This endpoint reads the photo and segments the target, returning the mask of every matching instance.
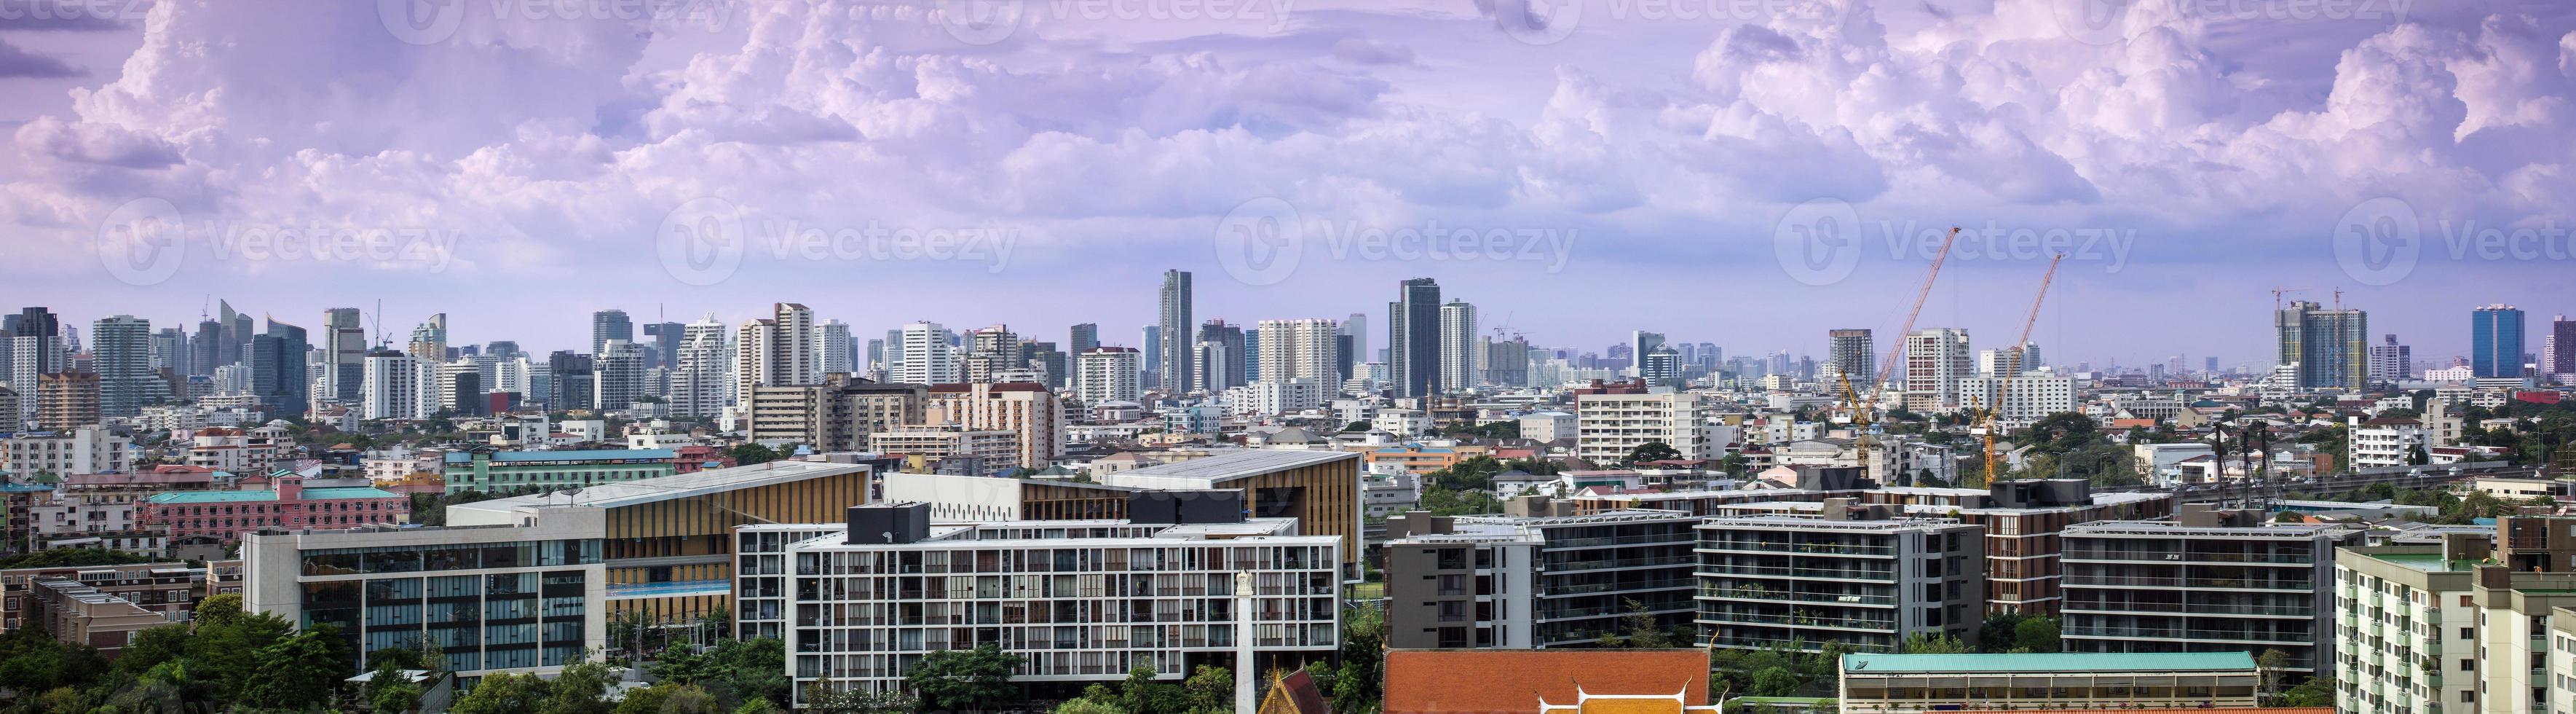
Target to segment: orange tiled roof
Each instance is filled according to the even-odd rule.
[[[1385,714],[1508,714],[1540,712],[1542,698],[1556,704],[1576,701],[1579,689],[1592,694],[1670,694],[1680,689],[1688,705],[1706,705],[1709,654],[1697,649],[1645,650],[1566,650],[1389,650],[1385,657]]]

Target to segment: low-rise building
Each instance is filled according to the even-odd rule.
[[[372,524],[388,525],[409,522],[409,498],[369,486],[304,487],[301,476],[283,476],[269,489],[216,490],[160,493],[145,499],[137,517],[143,527],[160,529],[174,540],[198,535],[227,543],[237,541],[243,534],[262,529],[346,528]]]
[[[418,649],[433,643],[446,658],[442,666],[468,684],[492,673],[551,673],[607,646],[606,576],[601,538],[605,509],[564,507],[533,514],[514,525],[401,529],[269,530],[248,534],[243,547],[245,573],[244,606],[247,611],[274,614],[300,626],[337,625],[346,641],[354,670],[369,670],[369,654],[387,648]]]
[[[2262,677],[2251,654],[2231,653],[2090,654],[1851,654],[1841,657],[1839,688],[1840,711],[1858,714],[1920,714],[1926,712],[1972,710],[2111,709],[2194,710],[2256,707]]]
[[[933,526],[923,504],[878,504],[851,508],[847,524],[833,532],[783,545],[792,580],[780,610],[797,613],[783,628],[799,705],[816,689],[884,691],[900,687],[912,666],[928,653],[994,644],[1026,658],[1011,677],[1025,686],[1059,685],[1068,691],[1087,682],[1114,682],[1141,668],[1160,680],[1179,681],[1201,663],[1230,666],[1242,647],[1258,652],[1265,671],[1330,658],[1340,645],[1339,537],[1302,534],[1295,518],[1243,518],[1239,508],[1163,510],[1160,516],[1098,521],[1014,521]]]
[[[21,480],[49,480],[67,475],[132,471],[131,438],[111,433],[104,428],[88,427],[59,432],[34,432],[14,434],[0,440],[0,467]]]
[[[546,451],[500,451],[486,447],[444,454],[443,473],[448,494],[470,491],[547,490],[573,488],[670,476],[677,472],[677,454],[670,450],[613,449]]]
[[[1855,651],[1893,652],[1911,635],[1948,636],[1975,646],[1986,610],[1983,528],[1951,520],[1895,517],[1895,506],[1859,506],[1846,499],[1827,500],[1824,517],[1766,516],[1710,519],[1697,526],[1699,642],[1708,647],[1759,649],[1783,646],[1803,651],[1819,651],[1824,642],[1838,642]]]
[[[208,596],[237,591],[241,584],[240,561],[218,561],[202,566],[192,566],[184,561],[75,567],[24,568],[0,570],[0,630],[12,630],[27,625],[31,598],[36,596],[32,583],[49,578],[69,579],[153,613],[164,623],[190,621],[198,603]]]
[[[1591,515],[1451,517],[1414,512],[1388,519],[1388,541],[1381,546],[1387,587],[1387,646],[1394,648],[1536,648],[1596,645],[1604,635],[1620,635],[1630,613],[1645,611],[1669,632],[1689,631],[1694,612],[1696,517],[1672,511],[1624,511]]]

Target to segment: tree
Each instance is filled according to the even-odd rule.
[[[1795,693],[1800,683],[1796,675],[1784,668],[1772,667],[1755,672],[1749,691],[1755,696],[1787,696]]]
[[[1646,462],[1682,459],[1682,454],[1672,446],[1660,441],[1649,441],[1638,445],[1631,450],[1626,459],[1627,463],[1632,465]]]
[[[1188,712],[1200,714],[1226,714],[1232,711],[1235,684],[1232,672],[1227,668],[1201,664],[1182,686],[1189,706]]]
[[[329,703],[341,682],[354,674],[345,653],[348,647],[337,626],[325,624],[257,650],[254,660],[258,675],[247,681],[248,695],[240,701],[261,708],[297,710],[312,709]]]
[[[38,551],[0,558],[0,569],[29,568],[66,568],[147,563],[154,559],[142,555],[120,551],[97,548],[65,548]]]
[[[911,714],[919,708],[919,700],[906,692],[875,692],[865,689],[838,690],[823,686],[818,682],[808,686],[805,698],[808,711],[818,714]],[[752,705],[745,703],[744,710],[749,709]],[[743,710],[737,710],[737,714],[745,714]]]
[[[1372,604],[1352,609],[1344,618],[1344,629],[1338,667],[1331,678],[1329,693],[1335,711],[1345,714],[1364,714],[1381,708],[1383,699],[1383,660],[1387,629],[1385,614],[1379,606]]]
[[[915,665],[906,677],[907,687],[920,698],[923,705],[939,710],[978,710],[1007,700],[1016,693],[1009,680],[1011,673],[1026,661],[1023,657],[1001,651],[996,644],[987,643],[970,650],[948,650],[929,653]]]
[[[594,661],[582,661],[565,667],[551,683],[547,698],[538,711],[542,714],[606,714],[613,709],[604,699],[607,690],[617,679],[604,662]]]
[[[2335,705],[2336,681],[2331,671],[2320,671],[2315,676],[2282,692],[2270,702],[2268,706],[2281,707],[2330,707]]]
[[[2057,619],[2045,617],[2031,617],[2023,620],[2014,627],[2014,647],[2016,651],[2036,653],[2052,653],[2060,651],[2061,642],[2060,627]]]
[[[1626,599],[1624,603],[1627,611],[1621,618],[1621,631],[1617,633],[1604,633],[1601,639],[1603,646],[1648,649],[1672,648],[1676,646],[1675,638],[1663,628],[1656,615],[1636,599]]]
[[[623,700],[614,709],[615,714],[722,714],[725,710],[719,706],[715,697],[696,685],[666,682],[628,692]]]
[[[1157,681],[1151,668],[1139,666],[1131,670],[1118,689],[1118,705],[1131,714],[1186,714],[1188,710],[1188,693],[1180,686]]]
[[[2288,654],[2280,649],[2265,649],[2255,660],[2261,677],[2263,691],[2268,694],[2280,692],[2282,680],[2291,664],[2291,660]]]
[[[1369,431],[1372,427],[1371,422],[1364,420],[1351,422],[1340,429],[1341,433],[1360,433]]]
[[[548,699],[549,687],[547,682],[533,675],[504,673],[486,676],[466,695],[451,706],[451,714],[525,714],[536,711]]]
[[[777,460],[786,456],[780,452],[756,443],[746,443],[732,447],[727,454],[735,459],[739,465],[745,466]]]
[[[742,705],[733,710],[732,714],[787,714],[787,711],[776,704],[764,699],[751,699],[745,701]]]
[[[1944,634],[1937,637],[1918,632],[1908,636],[1900,645],[1900,652],[1906,654],[1956,654],[1969,652],[1969,648],[1955,636]]]
[[[370,694],[369,701],[376,711],[393,713],[408,712],[419,706],[423,691],[418,685],[390,670],[379,670],[369,683]]]

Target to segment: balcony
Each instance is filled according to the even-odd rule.
[[[1891,607],[1898,604],[1898,599],[1894,596],[1842,593],[1779,591],[1741,587],[1729,588],[1701,587],[1696,597],[1707,599],[1732,599],[1783,602],[1798,602],[1831,605],[1884,606]]]
[[[1752,552],[1839,555],[1855,555],[1892,557],[1897,552],[1893,546],[1831,543],[1798,543],[1767,541],[1725,540],[1703,540],[1697,544],[1696,550],[1703,552]]]
[[[1702,565],[1697,572],[1710,575],[1735,575],[1773,577],[1814,578],[1840,580],[1862,580],[1880,582],[1892,582],[1897,578],[1893,570],[1795,567],[1791,566],[1724,565]]]

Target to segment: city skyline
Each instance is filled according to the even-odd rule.
[[[342,306],[386,300],[389,323],[449,311],[464,342],[571,333],[592,310],[740,318],[777,299],[799,299],[852,324],[1149,324],[1153,299],[1135,288],[1165,269],[1198,273],[1194,312],[1243,322],[1364,312],[1394,280],[1426,276],[1550,344],[1606,345],[1639,328],[1821,355],[1820,325],[1894,331],[1904,299],[1885,293],[1918,280],[1942,226],[1970,229],[1924,312],[1928,324],[2007,334],[2048,251],[2071,254],[2035,338],[2069,359],[2144,361],[2180,352],[2240,364],[2270,351],[2251,305],[2276,285],[2372,310],[2375,328],[2448,353],[2459,307],[2502,301],[2550,315],[2567,299],[2566,180],[2550,164],[2576,134],[2556,115],[2512,110],[2570,98],[2557,40],[2576,7],[2539,1],[2412,7],[2407,15],[2261,23],[2202,16],[2124,18],[2127,40],[2054,23],[2042,0],[1994,3],[1834,4],[1835,17],[1664,18],[1598,11],[1538,35],[1460,4],[1299,6],[1278,22],[1032,22],[988,39],[926,18],[872,23],[792,4],[689,20],[486,17],[497,4],[469,5],[445,35],[396,32],[366,3],[234,15],[209,2],[154,3],[169,23],[131,17],[0,26],[15,65],[0,69],[10,161],[0,163],[0,219],[9,259],[47,267],[19,277],[15,299],[85,316],[129,313],[176,325],[211,294],[265,306],[323,295]],[[659,247],[666,227],[729,225],[739,255],[713,272]],[[284,259],[269,240],[306,230],[387,238],[395,251]],[[101,240],[135,216],[176,216],[184,235],[170,252]],[[942,95],[936,82],[847,62],[837,41],[861,41],[972,91]],[[1805,94],[1800,87],[1853,87],[1863,71],[1926,79],[1949,91]],[[869,252],[878,230],[944,234],[932,259]],[[824,70],[808,75],[693,73],[766,52]],[[790,227],[863,238],[858,255],[800,241]],[[1460,228],[1503,232],[1486,248],[1423,239]],[[957,305],[946,288],[988,284],[1001,308]],[[1064,60],[1120,69],[1100,84],[1063,74]],[[1663,305],[1632,320],[1595,320],[1605,305]],[[1827,218],[1849,242],[1800,242]],[[350,66],[387,68],[365,80],[315,78]],[[731,114],[695,110],[708,95],[744,104]],[[727,151],[750,159],[730,166],[698,158]],[[1007,166],[939,177],[939,166]],[[2138,311],[2167,320],[2089,319]],[[1921,117],[1881,127],[1860,116]]]

